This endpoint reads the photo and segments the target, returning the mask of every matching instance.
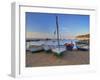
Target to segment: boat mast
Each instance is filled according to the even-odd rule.
[[[56,21],[57,33],[57,37],[58,47],[60,51],[60,47],[59,36],[59,29],[58,20],[58,16],[56,16]]]

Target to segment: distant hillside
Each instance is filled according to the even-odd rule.
[[[89,38],[90,36],[90,34],[86,34],[84,35],[79,35],[75,37],[78,38],[84,38],[82,37]]]
[[[83,34],[85,35],[80,35],[76,36],[76,39],[81,40],[89,40],[90,36],[90,34]]]

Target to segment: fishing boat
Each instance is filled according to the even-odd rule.
[[[37,45],[31,47],[30,46],[29,51],[33,53],[36,52],[43,51],[43,50],[42,46],[35,46]]]
[[[36,52],[43,51],[42,43],[44,43],[39,41],[38,40],[38,44],[36,40],[36,42],[34,41],[35,42],[31,41],[27,41],[26,44],[26,51],[32,52],[32,53]]]
[[[67,50],[66,49],[64,46],[62,48],[60,44],[59,31],[58,18],[58,16],[56,16],[56,28],[57,34],[56,32],[57,40],[57,45],[55,45],[55,47],[51,49],[52,51],[53,52],[58,55],[60,55]]]
[[[77,49],[83,51],[88,51],[89,50],[89,46],[87,45],[77,45]]]
[[[83,51],[88,51],[89,49],[89,44],[85,42],[81,41],[77,41],[79,42],[76,42],[77,49]]]
[[[48,52],[52,50],[51,49],[49,45],[47,45],[43,44],[42,46],[44,50],[44,51]]]

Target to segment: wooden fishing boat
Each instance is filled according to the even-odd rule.
[[[89,44],[83,41],[80,41],[76,42],[76,45],[78,50],[87,51],[89,50]]]
[[[59,31],[58,18],[58,16],[56,16],[56,26],[57,36],[56,34],[57,38],[57,47],[55,44],[55,47],[51,49],[52,51],[53,52],[58,55],[61,55],[65,50],[66,52],[66,48],[65,47],[61,47],[60,44]]]
[[[35,46],[37,45],[31,47],[30,46],[29,51],[33,53],[36,52],[43,51],[43,50],[42,46]]]

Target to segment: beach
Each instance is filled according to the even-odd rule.
[[[34,67],[49,66],[54,66],[69,65],[78,65],[89,64],[89,51],[81,51],[75,50],[73,51],[65,51],[61,57],[57,57],[54,53],[50,52],[40,51],[41,52],[37,52],[31,53],[33,52],[26,51],[26,67]]]

